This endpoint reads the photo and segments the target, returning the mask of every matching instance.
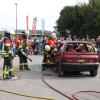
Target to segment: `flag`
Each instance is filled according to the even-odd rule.
[[[26,16],[26,34],[30,33],[29,32],[29,25],[28,27],[29,23],[28,16]]]
[[[37,21],[37,17],[36,17],[34,18],[33,19],[33,24],[32,29],[32,33],[36,33],[36,27]]]
[[[44,33],[45,21],[43,18],[41,21],[42,33],[43,35]]]

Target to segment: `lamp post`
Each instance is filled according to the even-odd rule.
[[[16,34],[17,32],[17,3],[15,3],[16,9]]]

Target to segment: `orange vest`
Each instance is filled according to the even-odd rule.
[[[57,43],[58,42],[54,39],[49,38],[46,42],[46,44],[52,46],[52,47],[56,47]]]

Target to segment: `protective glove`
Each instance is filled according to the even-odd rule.
[[[55,48],[54,51],[57,51],[57,48]]]

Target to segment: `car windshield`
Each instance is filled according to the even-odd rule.
[[[95,52],[95,50],[92,44],[84,43],[68,43],[66,48],[66,52]]]

